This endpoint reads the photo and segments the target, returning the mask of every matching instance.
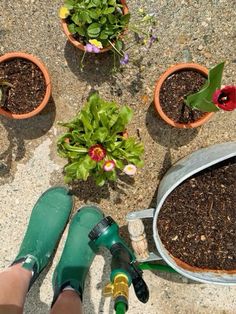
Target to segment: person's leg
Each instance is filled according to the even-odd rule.
[[[1,272],[0,273],[0,314],[15,314],[22,313],[25,299],[28,290],[44,268],[49,264],[59,240],[68,220],[73,204],[72,196],[69,194],[67,189],[63,187],[56,187],[48,190],[42,194],[33,208],[28,226],[18,254],[12,265],[7,269]]]
[[[63,314],[67,313],[74,314],[82,314],[82,304],[81,299],[79,295],[76,291],[66,290],[67,291],[62,291],[62,292],[58,297],[50,313],[51,314]]]
[[[26,296],[32,276],[32,272],[21,267],[21,264],[17,264],[12,266],[5,270],[0,273],[0,314],[19,314],[23,313],[23,308]]]
[[[89,243],[90,241],[88,235],[95,225],[99,223],[104,216],[100,209],[94,206],[85,206],[80,208],[71,221],[67,239],[59,262],[53,274],[53,288],[54,290],[53,305],[51,314],[60,314],[64,313],[77,314],[82,314],[81,303],[85,280],[90,267],[95,255],[94,248],[91,247]]]

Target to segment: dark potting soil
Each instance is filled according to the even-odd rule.
[[[0,81],[6,81],[14,86],[8,88],[4,87],[5,93],[4,101],[0,105],[3,109],[11,112],[17,114],[21,114],[28,113],[32,111],[39,106],[43,99],[45,95],[46,89],[46,85],[45,80],[43,74],[39,68],[33,63],[28,60],[20,58],[16,58],[8,61],[2,62],[0,65]]]
[[[184,70],[175,73],[167,78],[162,85],[160,92],[160,101],[162,109],[167,116],[176,122],[181,123],[189,123],[194,122],[201,117],[205,115],[205,113],[198,110],[193,110],[187,106],[184,102],[184,97],[190,94],[198,92],[204,84],[206,80],[205,76],[198,72],[193,70]]]
[[[168,251],[175,257],[192,266],[217,270],[236,270],[236,167],[236,157],[235,157],[209,168],[186,180],[180,185],[169,195],[159,213],[157,223],[158,232],[161,240]]]

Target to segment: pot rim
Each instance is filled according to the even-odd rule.
[[[0,57],[0,63],[1,63],[5,61],[18,58],[25,59],[33,63],[40,69],[43,74],[46,85],[46,91],[43,99],[41,103],[35,109],[28,113],[22,114],[18,114],[9,112],[1,108],[0,109],[0,114],[5,116],[9,118],[18,119],[23,119],[30,118],[36,115],[41,111],[42,111],[47,104],[50,98],[52,90],[50,77],[47,69],[45,65],[37,58],[34,55],[23,52],[9,52]]]
[[[155,86],[154,95],[154,104],[157,111],[163,120],[170,125],[174,127],[181,128],[195,128],[207,122],[214,114],[214,112],[205,113],[201,118],[194,122],[186,123],[182,123],[176,122],[166,115],[164,111],[162,109],[160,102],[160,91],[163,84],[166,79],[171,75],[176,72],[187,69],[192,69],[197,71],[206,76],[208,75],[208,69],[205,67],[196,63],[179,63],[168,68],[160,77],[157,81]]]
[[[85,46],[73,37],[73,35],[69,32],[68,27],[66,20],[67,19],[61,19],[61,22],[62,28],[66,36],[70,43],[74,45],[75,47],[80,49],[81,50],[85,52]],[[123,13],[124,15],[128,14],[129,10],[127,5],[126,0],[121,0],[121,4],[123,5]],[[101,49],[99,53],[103,53],[108,51],[112,49],[112,46],[110,45],[106,47]],[[94,53],[93,51],[92,53]],[[124,31],[125,33],[125,30]]]

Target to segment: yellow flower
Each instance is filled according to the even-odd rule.
[[[64,19],[68,17],[70,13],[69,9],[67,7],[63,6],[59,9],[59,17],[62,19]]]
[[[104,48],[103,47],[101,42],[95,39],[91,39],[93,40],[89,40],[89,43],[95,46],[100,49]]]

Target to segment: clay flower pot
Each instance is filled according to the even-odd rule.
[[[48,71],[42,62],[40,61],[35,57],[33,55],[21,52],[10,52],[12,53],[7,53],[2,56],[0,56],[0,63],[13,59],[18,58],[25,59],[35,64],[41,71],[44,77],[46,86],[46,91],[43,99],[41,103],[32,111],[28,113],[20,114],[12,113],[0,107],[0,114],[13,119],[23,119],[30,118],[38,114],[47,104],[50,98],[51,94],[51,82]]]
[[[205,123],[212,117],[214,113],[212,112],[206,113],[198,120],[194,122],[186,123],[182,123],[176,122],[166,115],[164,111],[162,109],[160,101],[160,91],[163,84],[166,79],[170,76],[175,73],[183,70],[187,70],[191,69],[200,73],[207,77],[208,73],[208,69],[203,66],[193,63],[180,63],[182,64],[178,64],[171,67],[161,75],[155,86],[154,99],[154,101],[155,107],[160,116],[165,122],[174,127],[181,128],[195,128]]]
[[[79,50],[85,51],[85,46],[73,37],[73,35],[69,32],[68,27],[66,20],[67,19],[61,19],[62,27],[65,34],[70,43],[74,45],[75,47],[81,49]],[[129,13],[128,7],[126,3],[126,0],[120,0],[120,1],[123,6],[123,14],[125,15]],[[112,46],[110,45],[106,47],[101,49],[99,53],[103,53],[108,51],[112,49]]]

